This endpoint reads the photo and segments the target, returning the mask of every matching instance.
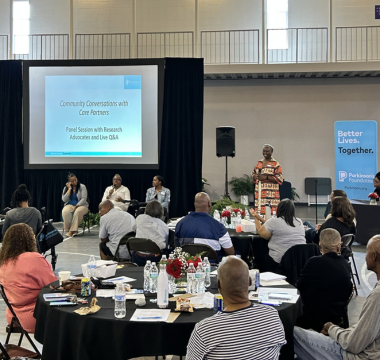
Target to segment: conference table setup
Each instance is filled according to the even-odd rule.
[[[43,348],[42,359],[69,360],[88,360],[96,358],[113,359],[127,359],[136,357],[149,356],[176,355],[185,356],[188,342],[196,323],[213,315],[214,311],[208,308],[194,309],[193,313],[182,312],[173,322],[149,322],[130,321],[137,307],[134,300],[126,300],[126,316],[121,319],[115,318],[114,313],[115,304],[112,298],[96,297],[96,291],[87,298],[89,305],[93,297],[97,298],[100,310],[94,314],[83,316],[73,312],[81,307],[90,305],[58,306],[50,306],[48,302],[44,300],[44,295],[52,292],[50,286],[46,286],[41,291],[37,300],[34,315],[37,320],[35,331],[35,339],[44,344]],[[293,359],[293,330],[297,317],[302,313],[300,297],[295,303],[285,303],[275,308],[278,312],[284,327],[287,344],[282,347],[280,359]],[[117,270],[116,277],[125,276],[136,280],[130,283],[134,289],[143,289],[143,267],[124,267]],[[141,309],[158,309],[157,303],[149,301],[157,298],[157,294],[145,293],[146,305]],[[206,290],[213,294],[218,293],[216,276],[212,276],[211,286]],[[173,314],[176,302],[169,301],[169,308]],[[290,284],[276,287],[290,288],[294,289]],[[58,285],[57,281],[51,285]]]

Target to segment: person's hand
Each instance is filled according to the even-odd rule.
[[[113,188],[109,191],[109,195],[112,195],[114,193],[114,189]]]
[[[115,200],[118,202],[122,202],[124,200],[120,197],[117,197]]]
[[[315,227],[316,233],[319,232],[320,228],[321,228],[321,224],[317,224]]]
[[[254,211],[254,209],[250,209],[250,214],[255,218],[259,220],[260,220],[261,217],[260,216],[257,212]]]
[[[70,189],[71,189],[72,185],[71,186],[71,182],[67,182],[66,185],[67,188]]]
[[[258,177],[258,180],[262,181],[267,180],[267,175],[263,175],[261,173]]]
[[[252,178],[253,180],[257,180],[258,176],[256,173],[252,173]]]
[[[330,322],[329,322],[325,324],[321,332],[324,335],[328,336],[328,332],[329,328],[334,324]]]
[[[73,213],[77,208],[77,206],[72,206],[71,212]]]

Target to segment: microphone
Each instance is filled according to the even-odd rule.
[[[115,185],[113,183],[112,188],[115,189]]]

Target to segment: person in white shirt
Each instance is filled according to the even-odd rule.
[[[134,217],[130,214],[126,212],[117,210],[110,200],[106,200],[99,204],[100,224],[99,236],[101,240],[100,247],[100,255],[101,259],[106,260],[110,257],[114,256],[120,241],[123,236],[136,230],[136,222]],[[123,259],[129,259],[129,254],[125,245],[119,247],[119,256]]]
[[[139,215],[136,219],[136,238],[150,239],[156,243],[161,250],[167,248],[168,243],[169,227],[160,219],[163,215],[163,207],[158,201],[153,200],[146,205],[145,214]],[[154,254],[143,252],[137,252],[137,251],[132,254],[132,261],[140,266],[144,266],[147,260],[158,262],[161,258],[161,254]]]
[[[131,200],[129,189],[121,184],[123,180],[119,174],[115,174],[113,178],[113,185],[106,188],[103,196],[102,201],[109,200],[113,203],[116,209],[122,211],[127,211],[129,204],[124,204],[124,200]]]

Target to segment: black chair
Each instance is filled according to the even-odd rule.
[[[39,230],[36,236],[37,247],[40,253],[41,253],[40,249],[39,248],[38,238],[40,233],[42,232],[44,227],[45,221],[49,221],[52,222],[52,220],[48,220],[47,217],[47,212],[46,207],[42,207],[40,210],[41,215],[42,219],[43,226]],[[51,263],[53,271],[55,271],[58,255],[57,255],[55,250],[55,246],[54,246],[50,249],[50,253],[43,253],[42,255],[46,258],[48,257],[46,256],[51,256]]]
[[[132,251],[143,252],[145,252],[153,254],[162,254],[161,250],[157,244],[153,241],[149,239],[139,238],[135,238],[133,237],[128,239],[127,244],[127,248],[130,255],[132,258]]]
[[[320,250],[317,244],[297,244],[288,249],[283,256],[281,261],[277,269],[276,273],[286,276],[286,281],[292,285],[295,286],[301,273],[301,272],[309,258],[320,255]]]
[[[4,288],[2,284],[0,284],[0,294],[4,301],[7,306],[12,314],[11,324],[8,325],[6,329],[7,335],[8,333],[5,343],[6,348],[8,344],[8,349],[4,349],[9,353],[10,349],[16,349],[14,345],[9,344],[10,337],[12,333],[17,333],[21,334],[18,343],[18,347],[20,347],[22,342],[23,336],[25,336],[33,348],[35,352],[33,356],[28,356],[35,358],[40,358],[41,354],[30,337],[29,333],[22,327],[20,322],[9,301],[5,293]],[[3,351],[3,347],[1,350]],[[12,355],[15,356],[17,355]]]
[[[192,256],[194,256],[202,252],[206,252],[200,257],[204,257],[207,256],[209,260],[215,260],[216,263],[219,263],[219,259],[218,255],[214,249],[207,245],[203,244],[185,244],[181,246],[181,247],[183,251],[188,253]]]
[[[170,249],[174,249],[175,247],[175,231],[174,231],[170,229],[169,228],[168,243],[168,248]]]
[[[351,246],[355,239],[355,235],[351,234],[348,234],[341,237],[341,250],[342,256],[344,256],[348,261],[351,266],[351,264],[348,258],[352,258],[352,262],[354,266],[355,272],[354,274],[352,271],[351,269],[352,279],[356,288],[354,278],[355,275],[360,286],[360,281],[356,265],[354,258],[354,255]]]
[[[134,232],[129,232],[121,238],[118,245],[114,256],[113,261],[115,261],[119,262],[124,260],[120,258],[119,251],[120,246],[126,246],[129,239],[133,237],[135,237],[136,233]]]
[[[80,225],[82,227],[83,231],[83,237],[85,231],[87,226],[88,232],[89,234],[90,232],[90,217],[89,215],[90,211],[89,209],[88,213],[83,216],[83,219]],[[87,203],[90,204],[90,201],[88,197],[87,199]]]
[[[22,347],[11,344],[7,344],[4,346],[0,341],[0,359],[10,360],[11,359],[38,359],[41,357],[37,353],[33,352]]]

